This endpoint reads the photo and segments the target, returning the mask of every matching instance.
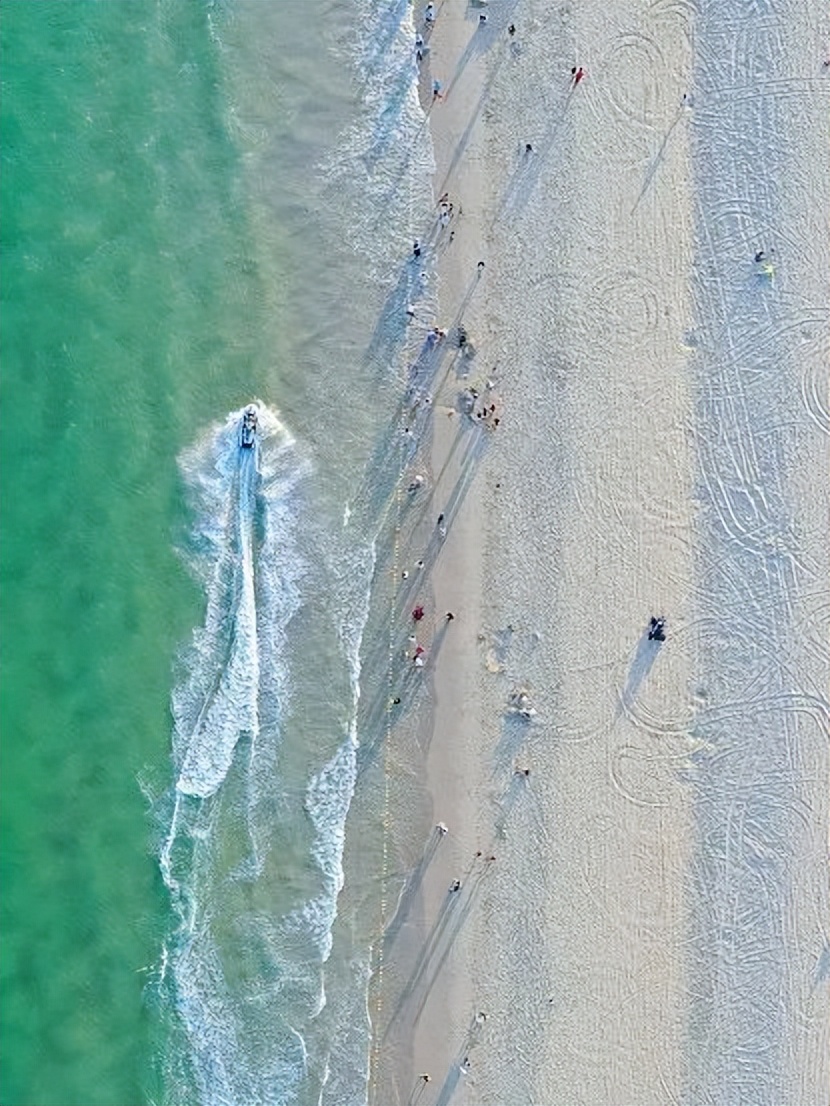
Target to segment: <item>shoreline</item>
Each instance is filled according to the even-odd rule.
[[[449,174],[462,129],[483,88],[484,61],[470,60],[456,81],[447,74],[464,54],[473,25],[443,4],[431,32],[425,36],[429,49],[421,66],[419,86],[435,152],[434,219],[438,222],[440,196],[448,190],[454,213],[448,227],[430,232],[438,288],[436,325],[448,329],[447,346],[440,349],[433,390],[431,441],[424,448],[429,458],[430,480],[426,518],[411,536],[410,562],[419,557],[418,531],[440,544],[423,593],[409,592],[428,608],[422,625],[431,630],[421,707],[415,735],[397,735],[392,759],[398,762],[402,745],[416,746],[423,772],[423,799],[431,814],[420,859],[417,842],[397,842],[398,848],[417,857],[398,903],[400,930],[396,928],[394,953],[386,960],[383,1038],[387,1045],[374,1053],[373,1103],[412,1103],[432,1089],[418,1079],[425,1072],[439,1085],[465,1077],[459,1068],[477,1035],[473,1020],[477,1008],[468,959],[468,919],[485,865],[472,863],[481,846],[477,834],[477,788],[465,781],[478,756],[477,679],[481,617],[483,538],[475,502],[480,451],[493,431],[473,422],[457,408],[457,397],[463,386],[461,352],[449,346],[456,326],[463,322],[475,346],[485,312],[487,272],[479,276],[476,264],[487,254],[481,231],[485,210],[480,177],[471,165],[471,151],[483,143],[482,133],[469,135],[464,157]],[[487,342],[470,362],[469,384],[482,372]],[[432,79],[440,79],[448,96],[431,103]],[[440,537],[437,517],[446,514],[446,536]],[[448,890],[457,879],[462,884],[458,893]],[[449,830],[442,836],[435,827],[443,822]]]

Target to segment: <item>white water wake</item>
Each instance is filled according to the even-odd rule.
[[[261,441],[256,451],[243,451],[236,440],[240,411],[202,437],[180,460],[195,519],[184,556],[205,591],[205,618],[182,655],[172,699],[175,785],[163,800],[165,829],[158,860],[177,921],[162,950],[161,996],[173,1018],[164,1061],[170,1102],[179,1105],[287,1106],[306,1099],[325,1076],[330,1045],[322,1023],[330,1022],[324,968],[331,955],[343,869],[345,825],[356,782],[360,649],[373,567],[372,557],[353,534],[329,533],[309,517],[304,491],[310,470],[275,414],[260,406]]]
[[[255,501],[255,483],[258,478],[254,455],[240,452],[238,468],[228,489],[234,500],[230,505],[229,552],[216,566],[215,588],[206,633],[220,633],[223,620],[230,631],[228,659],[219,676],[215,693],[208,698],[192,733],[178,735],[185,750],[176,787],[184,794],[206,797],[214,793],[226,776],[240,734],[247,731],[255,741],[258,731],[258,697],[259,675],[256,629],[256,605],[253,558],[253,509]]]

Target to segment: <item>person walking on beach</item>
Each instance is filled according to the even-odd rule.
[[[413,255],[416,259],[421,257],[421,246],[419,240],[415,239],[413,246]]]
[[[429,2],[426,6],[424,13],[424,21],[427,26],[432,25],[435,20],[435,7],[433,2]]]
[[[575,88],[585,76],[585,72],[583,68],[574,66],[571,71],[572,77],[572,87]]]
[[[447,623],[453,621],[455,616],[452,612],[447,612],[446,615],[446,619]]]

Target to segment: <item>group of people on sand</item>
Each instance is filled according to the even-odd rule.
[[[430,49],[428,38],[435,24],[437,15],[435,3],[430,2],[425,5],[423,16],[423,30],[416,33],[414,45],[415,54],[418,64],[422,62]],[[570,71],[572,90],[576,88],[586,76],[585,69],[581,66],[574,65]],[[521,53],[521,46],[515,41],[516,27],[512,21],[507,28],[511,49],[515,55]],[[432,95],[433,103],[444,99],[444,95],[442,81],[433,78],[432,87]],[[489,23],[489,15],[485,12],[480,12],[478,16],[478,23],[479,29],[485,29]],[[474,0],[475,3],[486,4],[488,0]],[[532,152],[532,147],[529,143],[526,149],[528,153]],[[830,60],[824,64],[830,66]]]
[[[449,199],[449,195],[445,192],[438,203],[438,225],[440,230],[444,230],[449,226],[454,214],[454,205]],[[454,237],[454,231],[451,235],[451,241]]]
[[[426,650],[418,641],[417,634],[414,632],[409,635],[406,656],[411,660],[415,667],[422,668],[426,661]],[[417,603],[410,614],[416,626],[425,618],[425,609],[422,603]],[[453,612],[447,611],[444,620],[446,625],[454,621],[456,616]],[[423,567],[425,561],[418,561],[418,567]]]
[[[493,395],[481,395],[477,388],[470,386],[461,393],[461,408],[473,421],[486,426],[494,431],[500,424],[500,404],[495,401]],[[491,382],[488,382],[487,392],[491,391]]]

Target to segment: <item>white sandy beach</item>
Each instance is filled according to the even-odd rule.
[[[821,1103],[830,1082],[826,853],[828,822],[828,302],[830,185],[826,162],[830,73],[823,65],[830,27],[815,1],[770,4],[760,25],[753,10],[726,16],[713,5],[584,2],[555,8],[539,0],[491,0],[486,27],[477,26],[479,8],[443,0],[430,38],[429,67],[448,95],[429,111],[437,160],[436,197],[448,189],[455,216],[440,241],[440,326],[462,319],[476,352],[463,379],[454,358],[435,398],[430,515],[448,515],[429,584],[431,702],[421,713],[418,747],[433,810],[420,813],[424,842],[407,842],[413,869],[384,966],[383,1000],[375,1012],[372,1102],[527,1104]],[[457,411],[458,394],[471,385],[497,402],[502,421],[494,431]],[[524,720],[508,709],[509,696],[526,689],[536,716]],[[666,642],[647,640],[651,615],[667,618]],[[394,772],[403,739],[392,733],[387,763]],[[401,564],[421,556],[416,544],[401,551]],[[571,66],[584,66],[584,80],[572,88]]]

